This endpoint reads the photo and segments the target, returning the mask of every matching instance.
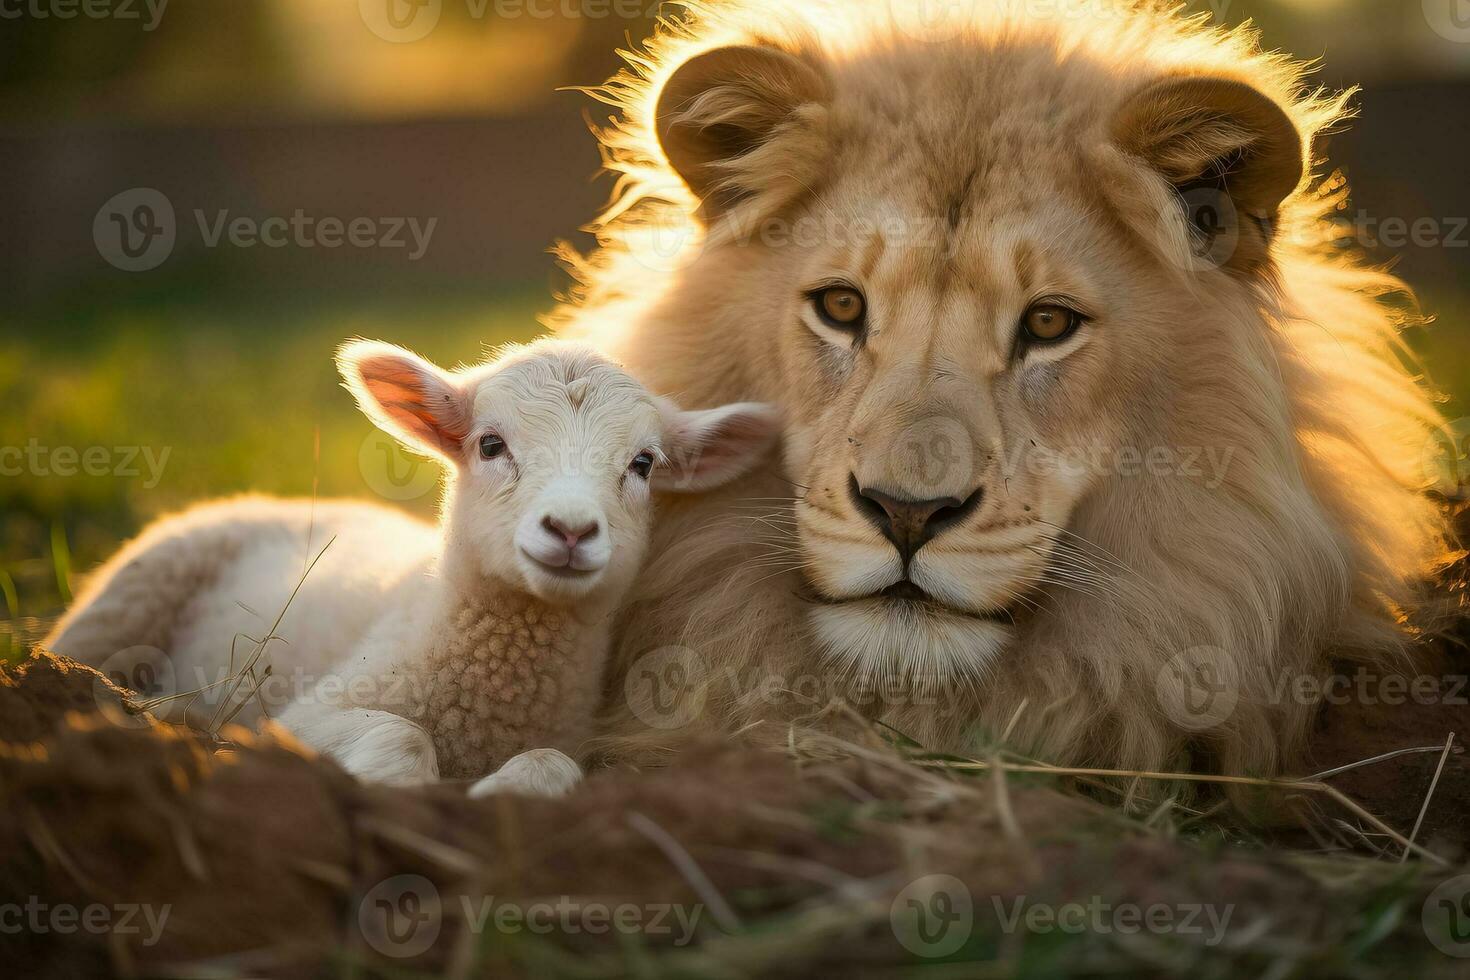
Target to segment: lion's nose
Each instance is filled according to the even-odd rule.
[[[947,528],[959,522],[977,507],[983,495],[983,488],[978,488],[964,500],[948,497],[921,500],[872,488],[862,488],[854,475],[849,477],[849,490],[857,509],[867,517],[898,550],[906,567],[916,552],[927,542]]]

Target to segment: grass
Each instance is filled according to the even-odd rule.
[[[282,495],[373,496],[386,466],[408,474],[419,461],[364,441],[375,433],[339,386],[331,354],[344,339],[361,335],[406,344],[442,364],[476,360],[485,346],[530,338],[540,331],[535,316],[549,305],[544,289],[521,288],[486,294],[448,296],[408,302],[345,298],[293,305],[244,303],[227,308],[196,302],[152,301],[139,306],[0,316],[0,444],[9,454],[0,458],[0,595],[8,622],[0,633],[0,654],[13,654],[68,602],[76,574],[92,568],[150,519],[196,500],[252,490]],[[424,515],[433,509],[432,473],[423,471],[393,502]]]

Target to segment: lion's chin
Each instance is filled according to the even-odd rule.
[[[930,603],[875,597],[842,602],[811,603],[809,616],[821,655],[868,680],[900,679],[944,686],[952,682],[971,683],[980,680],[1014,634],[1014,627],[999,620],[970,615]]]

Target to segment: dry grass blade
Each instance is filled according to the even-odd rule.
[[[1452,731],[1447,738],[1430,784],[1408,839],[1411,844],[1416,839],[1442,774],[1446,761],[1452,750],[1455,735]],[[1410,850],[1406,847],[1399,859],[1401,863],[1407,859]]]
[[[1438,745],[1415,747],[1396,750],[1353,762],[1301,778],[1306,781],[1319,781],[1349,771],[1412,754],[1419,754],[1436,753],[1445,751],[1445,747]]]
[[[1197,782],[1228,785],[1241,785],[1284,790],[1301,790],[1324,794],[1402,846],[1441,867],[1450,867],[1450,862],[1408,839],[1335,788],[1324,783],[1298,779],[1273,779],[1239,776],[1123,770],[1083,767],[1059,767],[1040,765],[1018,765],[997,760],[995,764],[1009,772],[1113,778],[1131,778],[1140,780]],[[992,768],[992,763],[979,760],[950,761],[944,760],[916,760],[916,764],[933,768],[983,771]]]
[[[225,695],[210,722],[208,731],[217,733],[221,723],[221,717],[227,706],[234,702],[236,696],[247,675],[253,677],[253,670],[272,638],[277,638],[276,631],[281,624],[313,569],[336,540],[335,535],[311,561],[307,566],[265,636],[256,646],[240,672],[235,676],[233,685]]]
[[[633,812],[628,815],[627,822],[630,827],[647,837],[676,867],[706,904],[712,915],[726,932],[735,932],[741,928],[740,919],[715,887],[713,883],[688,852],[663,828],[643,814]]]

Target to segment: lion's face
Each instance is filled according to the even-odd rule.
[[[794,506],[814,627],[820,644],[840,657],[868,667],[899,662],[929,670],[982,667],[1036,603],[1038,587],[1067,573],[1053,565],[1074,509],[1101,475],[1089,462],[1117,442],[1140,395],[1128,392],[1152,318],[1138,316],[1130,294],[1129,244],[1102,222],[1087,218],[1088,202],[1060,182],[1038,187],[1036,175],[996,173],[967,187],[917,186],[862,164],[792,217],[790,239],[771,233],[760,262],[762,310],[743,319],[770,333],[786,401],[785,463],[788,479],[805,490]],[[769,314],[772,297],[783,297],[779,316]]]
[[[1144,245],[1150,238],[1187,241],[1186,215],[1169,192],[1211,194],[1217,210],[1236,212],[1235,238],[1214,277],[1249,279],[1266,239],[1270,213],[1302,176],[1301,140],[1278,105],[1244,85],[1212,80],[1167,81],[1141,92],[1121,92],[1106,116],[1077,76],[1064,88],[1006,90],[1019,71],[1000,57],[954,51],[901,65],[909,92],[897,97],[881,61],[823,74],[795,57],[767,49],[729,47],[691,59],[667,84],[658,111],[665,153],[703,201],[712,239],[689,281],[725,283],[722,314],[779,381],[766,392],[786,409],[785,475],[802,490],[795,505],[801,563],[816,641],[830,655],[867,670],[896,666],[927,674],[980,673],[1052,587],[1084,587],[1101,576],[1066,541],[1075,513],[1124,447],[1143,455],[1158,446],[1168,362],[1183,343],[1202,350],[1221,319],[1202,308],[1207,299],[1178,286],[1180,262]],[[985,98],[950,95],[954,77],[968,77]]]

